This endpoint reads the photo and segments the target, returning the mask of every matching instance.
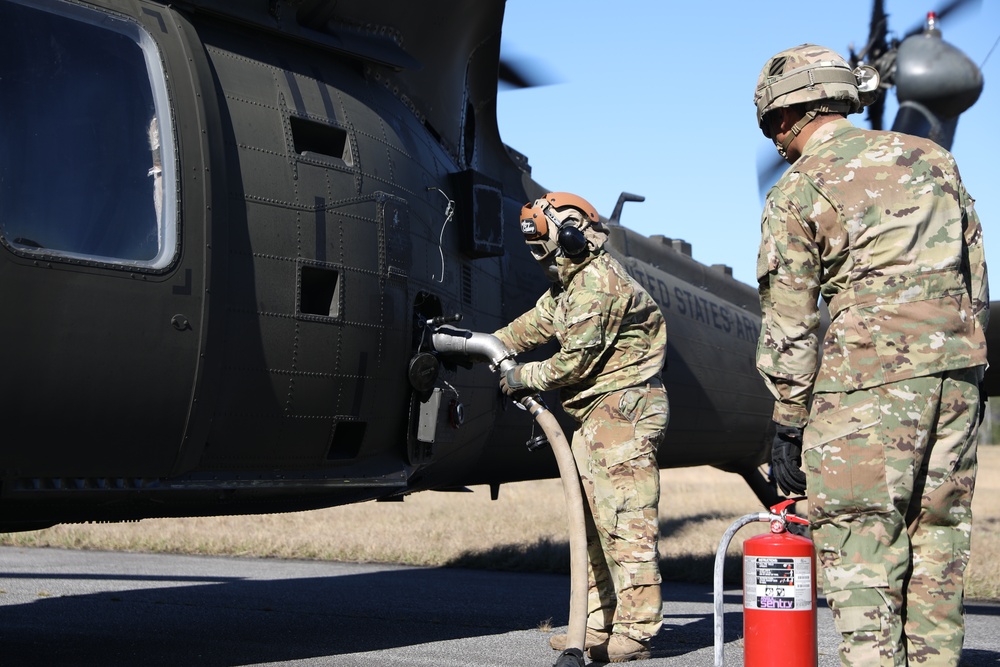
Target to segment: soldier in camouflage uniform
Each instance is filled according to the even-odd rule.
[[[586,646],[594,660],[618,662],[649,657],[648,642],[662,626],[660,575],[657,559],[659,476],[655,455],[669,417],[667,396],[659,377],[665,357],[666,327],[658,305],[603,248],[608,235],[593,207],[582,198],[568,193],[551,193],[522,208],[521,227],[533,256],[541,263],[553,284],[538,300],[534,308],[493,334],[514,354],[529,350],[555,338],[561,347],[550,359],[518,365],[501,377],[501,388],[510,395],[560,388],[563,408],[579,425],[572,438],[572,447],[589,507],[588,518],[589,592]],[[567,636],[557,634],[550,642],[555,650],[564,650]]]
[[[791,166],[766,196],[757,272],[763,319],[756,364],[776,400],[773,417],[777,430],[772,450],[772,472],[786,493],[809,492],[811,523],[826,596],[841,636],[840,661],[852,666],[959,665],[964,635],[963,576],[969,555],[981,381],[986,361],[985,333],[989,299],[980,223],[951,154],[928,140],[898,133],[857,129],[843,116],[860,110],[877,84],[877,73],[853,71],[836,52],[806,44],[775,55],[762,70],[755,93],[759,126]],[[827,303],[831,319],[818,360],[819,296]]]

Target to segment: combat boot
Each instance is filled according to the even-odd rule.
[[[590,658],[596,662],[613,663],[649,659],[651,655],[648,642],[639,641],[620,634],[615,634],[605,643],[592,647],[589,651]]]
[[[604,643],[608,641],[610,637],[610,633],[588,627],[586,633],[584,650],[586,650]],[[558,634],[552,636],[549,643],[552,649],[560,652],[565,650],[567,645],[567,634]]]

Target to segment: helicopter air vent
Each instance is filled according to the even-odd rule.
[[[346,130],[338,127],[293,116],[289,118],[295,152],[304,157],[314,156],[321,156],[341,162],[347,166],[354,165]]]
[[[352,420],[348,417],[341,417],[335,422],[327,455],[327,460],[348,460],[356,458],[363,442],[366,430],[367,423],[363,421]]]
[[[340,273],[336,268],[319,263],[308,264],[300,260],[299,269],[296,315],[308,319],[323,319],[339,317],[342,298],[341,289]]]

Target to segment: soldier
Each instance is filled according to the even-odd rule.
[[[775,399],[772,469],[778,485],[788,493],[809,492],[812,533],[824,578],[823,588],[842,638],[840,654],[843,665],[958,665],[964,636],[963,576],[969,555],[976,453],[989,299],[980,223],[951,154],[929,140],[893,132],[858,130],[844,117],[870,103],[867,92],[877,88],[877,73],[854,70],[835,52],[808,43],[777,54],[765,64],[754,93],[759,126],[791,166],[766,196],[757,272],[763,318],[756,363]],[[818,361],[819,295],[826,301],[831,319]]]
[[[550,359],[515,366],[501,377],[501,389],[510,396],[558,388],[564,410],[579,424],[572,438],[572,447],[587,500],[589,573],[587,647],[593,660],[617,663],[650,657],[649,642],[662,626],[660,579],[657,555],[659,476],[655,455],[669,417],[667,396],[659,377],[665,357],[666,327],[657,304],[602,247],[609,236],[593,207],[580,197],[566,193],[550,193],[522,208],[521,229],[531,252],[554,284],[538,299],[534,308],[493,334],[514,354],[529,350],[555,338],[561,347]],[[553,649],[564,650],[567,635],[556,635],[549,641]]]

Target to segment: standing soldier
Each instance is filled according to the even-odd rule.
[[[513,353],[526,352],[556,337],[560,349],[547,360],[515,366],[501,377],[501,390],[510,395],[560,388],[563,408],[579,425],[572,438],[572,447],[589,507],[587,533],[589,568],[588,618],[586,644],[592,659],[610,663],[649,658],[649,642],[662,626],[660,579],[657,555],[659,479],[655,453],[668,421],[668,399],[659,377],[665,357],[666,327],[657,304],[602,247],[609,236],[593,207],[580,197],[566,193],[551,193],[522,208],[521,229],[531,252],[553,283],[532,309],[493,334]],[[566,635],[555,635],[550,642],[553,649],[565,650]]]
[[[776,54],[762,69],[755,92],[758,125],[791,166],[768,194],[762,220],[762,238],[757,270],[763,319],[756,364],[776,399],[772,469],[777,482],[788,494],[809,491],[811,523],[827,599],[842,637],[840,654],[843,665],[959,665],[964,635],[963,578],[969,555],[981,383],[986,361],[985,333],[989,299],[980,223],[952,156],[932,141],[899,133],[856,129],[844,116],[861,110],[878,81],[874,71],[852,70],[842,57],[829,49],[807,44]],[[818,362],[819,295],[828,304],[831,320]]]

